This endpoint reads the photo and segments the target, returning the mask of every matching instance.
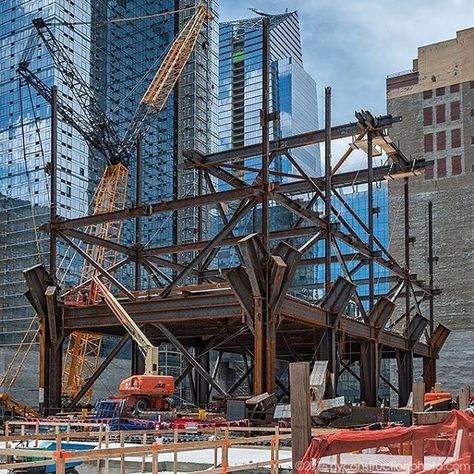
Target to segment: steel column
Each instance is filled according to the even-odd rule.
[[[399,402],[399,407],[403,407],[407,405],[412,388],[413,384],[413,353],[409,351],[396,350],[396,356],[398,371]]]
[[[379,360],[378,345],[376,341],[360,341],[360,399],[365,402],[368,406],[374,407],[377,406],[380,368]]]
[[[411,306],[410,299],[410,248],[409,246],[410,242],[410,238],[409,207],[409,181],[407,177],[404,180],[404,235],[405,257],[405,268],[406,272],[405,283],[405,307],[406,325],[408,325],[410,318],[410,310]]]
[[[373,165],[372,132],[368,132],[367,137],[367,141],[368,179],[368,198],[367,202],[368,222],[368,244],[370,253],[372,254],[374,250],[374,217],[373,194]],[[374,266],[374,262],[371,258],[368,262],[369,280],[369,312],[373,309],[375,302]]]
[[[57,132],[58,121],[57,100],[57,86],[53,85],[51,89],[52,102],[51,103],[51,124],[50,159],[51,159],[49,168],[51,185],[50,183],[50,217],[51,229],[49,245],[49,270],[54,283],[56,281],[57,259],[57,236],[55,226],[58,217],[57,212],[57,143],[58,139]]]
[[[433,294],[434,286],[434,262],[437,260],[434,256],[433,247],[433,218],[432,201],[428,201],[428,253],[429,275],[429,286],[431,293],[429,296],[429,318],[430,338],[433,334],[434,330],[434,298]],[[436,374],[435,377],[436,380]]]

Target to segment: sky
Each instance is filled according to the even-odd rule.
[[[388,74],[411,69],[413,60],[417,55],[417,47],[455,37],[456,31],[474,26],[474,0],[276,0],[220,0],[220,21],[251,17],[255,14],[247,9],[251,7],[267,13],[280,13],[297,10],[299,14],[305,67],[316,81],[318,89],[320,124],[322,117],[324,89],[327,85],[332,87],[333,123],[338,124],[354,121],[354,110],[368,110],[377,115],[386,114],[385,89],[385,79]]]

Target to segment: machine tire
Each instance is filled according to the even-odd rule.
[[[74,468],[70,468],[65,470],[65,474],[79,474],[79,472]]]
[[[148,399],[144,398],[139,398],[135,404],[135,412],[141,412],[145,411],[150,408],[150,403]]]

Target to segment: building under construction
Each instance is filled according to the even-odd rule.
[[[440,292],[434,280],[434,223],[431,204],[416,211],[429,214],[427,233],[429,275],[413,274],[410,181],[418,179],[431,164],[409,156],[392,140],[391,131],[403,122],[403,116],[357,111],[351,123],[333,124],[330,86],[324,93],[324,127],[286,136],[277,133],[284,110],[279,111],[272,77],[271,32],[287,20],[289,31],[297,30],[297,15],[272,16],[259,13],[258,19],[226,25],[231,52],[230,99],[231,148],[215,152],[199,125],[212,120],[209,103],[213,88],[198,73],[211,54],[209,25],[215,20],[212,5],[176,3],[173,8],[152,16],[178,15],[174,37],[150,72],[151,78],[129,103],[132,113],[124,123],[113,117],[83,75],[50,19],[35,18],[23,57],[17,67],[21,86],[49,105],[49,147],[45,153],[49,201],[5,200],[5,224],[20,233],[30,205],[37,237],[23,242],[25,252],[49,255],[21,268],[27,290],[24,295],[35,315],[28,323],[0,383],[11,388],[36,342],[38,350],[39,412],[1,394],[0,405],[22,420],[5,421],[0,450],[1,469],[52,469],[61,474],[76,474],[82,462],[94,472],[210,472],[280,472],[281,468],[300,473],[365,471],[379,473],[382,465],[400,472],[471,472],[474,428],[469,387],[462,387],[456,400],[437,383],[437,359],[451,331],[435,320],[434,299]],[[86,215],[60,213],[64,157],[59,148],[66,124],[105,163]],[[244,25],[260,43],[258,142],[243,141],[242,115],[245,71]],[[403,250],[404,261],[397,260],[376,230],[377,190],[383,181],[402,196],[404,234],[397,235],[396,249]],[[171,101],[177,105],[183,136],[171,141],[176,159],[161,169],[150,138],[152,128],[164,147],[171,145],[159,130]],[[113,395],[93,405],[92,390],[126,346],[130,345],[130,374],[118,383]],[[164,176],[157,176],[170,164],[180,189],[152,200],[147,192]],[[39,48],[52,59],[60,79],[49,84],[32,65]],[[360,405],[345,403],[341,381],[343,374],[357,381]],[[367,212],[361,213],[346,193],[347,188],[361,189]],[[313,172],[310,165],[313,151],[322,149],[324,172]],[[184,406],[175,399],[186,387],[191,392],[192,406]],[[223,367],[239,366],[232,383],[222,376]],[[356,155],[364,157],[364,169],[350,170]],[[6,248],[16,245],[14,234],[1,234]],[[335,157],[335,140],[347,143],[343,154]],[[77,255],[64,269],[59,255]],[[395,395],[389,402],[383,398],[382,383]],[[151,19],[146,13],[126,20],[130,22]],[[169,218],[173,232],[160,232]],[[34,133],[22,126],[20,135]],[[345,430],[354,426],[366,428],[362,431]],[[72,105],[64,87],[75,97]],[[29,173],[25,146],[23,159]],[[10,262],[4,259],[5,276]]]
[[[327,361],[329,380],[326,393],[329,398],[338,395],[338,378],[343,371],[352,374],[360,385],[360,400],[371,406],[377,406],[381,378],[397,395],[399,406],[406,406],[412,388],[414,360],[422,360],[423,378],[427,391],[436,385],[436,359],[450,331],[442,325],[434,326],[433,304],[426,315],[421,312],[421,301],[432,301],[439,290],[410,272],[409,251],[403,263],[397,262],[374,233],[374,187],[380,180],[402,180],[405,184],[404,206],[408,217],[410,177],[423,173],[425,161],[408,159],[389,137],[390,128],[402,118],[389,115],[376,117],[366,111],[356,112],[354,122],[334,125],[331,120],[331,89],[325,89],[325,128],[283,138],[271,138],[270,127],[280,116],[270,109],[270,17],[260,19],[262,37],[261,142],[212,153],[195,140],[177,154],[183,157],[183,174],[190,183],[188,196],[177,195],[145,203],[142,193],[152,176],[144,172],[147,157],[146,136],[154,115],[161,112],[198,44],[204,52],[208,47],[198,42],[203,28],[213,17],[211,11],[200,5],[189,13],[124,131],[105,115],[99,102],[47,22],[35,18],[30,50],[39,40],[79,102],[85,115],[70,107],[54,85],[49,86],[29,68],[32,53],[19,64],[21,79],[51,104],[51,146],[49,152],[49,221],[41,224],[41,231],[49,234],[49,264],[24,268],[28,299],[38,318],[40,400],[45,414],[89,402],[92,386],[129,340],[133,339],[132,373],[158,376],[157,346],[170,343],[188,363],[174,381],[178,386],[189,377],[196,406],[209,406],[211,394],[227,399],[244,383],[251,395],[271,394],[290,395],[285,364],[296,361]],[[106,158],[107,165],[96,190],[91,212],[84,217],[65,218],[58,213],[59,172],[58,159],[58,116],[81,135],[88,145]],[[305,299],[291,291],[298,268],[324,266],[323,295]],[[325,174],[313,177],[295,158],[292,151],[324,143]],[[62,245],[81,257],[76,285],[65,287],[58,278],[58,249]],[[241,378],[228,388],[215,379],[224,353],[241,357],[244,368]],[[363,220],[345,200],[341,188],[357,185],[367,186],[367,218]],[[150,239],[163,215],[174,216],[178,230],[172,241]],[[365,153],[367,166],[364,170],[340,172],[356,149]],[[382,360],[396,360],[398,380],[388,380],[381,375]],[[331,151],[332,141],[349,137],[348,150],[335,161]],[[235,253],[239,265],[226,268],[218,265],[221,250]],[[386,270],[387,293],[375,295],[379,268]],[[108,356],[99,364],[98,356],[104,335],[112,342]],[[292,217],[276,226],[272,217],[283,209]],[[186,237],[187,219],[195,223],[192,239]],[[358,223],[352,226],[340,211],[341,207]],[[127,196],[128,181],[134,181],[133,196]],[[209,226],[209,215],[219,220],[218,226]],[[385,156],[384,165],[376,165],[375,157]],[[405,233],[404,246],[408,249],[411,236]],[[367,278],[357,278],[360,270],[367,270]],[[217,356],[211,371],[210,351]],[[365,296],[359,290],[361,284],[369,289]],[[287,162],[287,166],[275,167],[274,162]],[[322,254],[312,252],[318,246]]]

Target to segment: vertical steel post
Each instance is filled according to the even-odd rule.
[[[136,165],[135,188],[135,205],[140,207],[142,200],[142,136],[138,135],[136,142]],[[135,249],[137,253],[135,264],[135,278],[134,287],[136,291],[141,290],[141,278],[142,274],[141,269],[141,264],[139,255],[141,244],[141,219],[139,215],[135,219]],[[143,357],[136,342],[133,340],[130,342],[131,346],[131,374],[134,375],[143,373],[145,368]]]
[[[331,87],[326,87],[325,90],[325,193],[324,197],[325,211],[325,218],[327,225],[327,230],[325,242],[325,290],[326,294],[330,291],[332,277],[331,266],[331,224],[332,202],[332,173],[331,156],[332,138],[331,131],[332,92]],[[322,357],[327,358],[330,381],[328,397],[332,397],[336,396],[337,374],[337,360],[336,333],[335,329],[329,328],[324,332],[323,339],[319,344],[321,347]]]
[[[269,234],[270,230],[269,215],[269,133],[269,94],[270,82],[269,78],[270,64],[270,18],[265,16],[262,20],[262,103],[261,118],[262,140],[262,189],[263,193],[262,200],[262,242],[266,250],[269,250]]]
[[[57,219],[57,152],[58,132],[57,128],[58,124],[57,103],[57,86],[53,85],[51,89],[51,118],[50,131],[51,131],[49,172],[50,172],[50,221],[51,227],[49,245],[49,271],[54,283],[56,282],[57,259],[57,238],[55,226]],[[61,392],[58,399],[58,382],[57,377],[61,378],[62,371],[60,361],[58,366],[57,348],[52,347],[52,343],[47,328],[46,320],[42,326],[45,330],[43,343],[45,347],[41,355],[45,358],[41,368],[44,372],[40,377],[40,382],[44,385],[43,400],[43,409],[46,414],[50,414],[53,409],[58,408],[58,403],[61,399]]]
[[[431,339],[434,331],[434,299],[433,295],[434,285],[434,266],[435,258],[433,254],[433,220],[432,201],[428,201],[428,254],[429,276],[429,286],[430,290],[429,301],[429,333]],[[435,386],[437,377],[436,376],[436,358],[430,357],[423,357],[423,379],[425,383],[425,390],[428,392]]]
[[[331,235],[330,231],[331,221],[331,178],[332,174],[331,157],[331,91],[331,87],[326,87],[325,90],[325,213],[327,225],[327,234],[325,242],[325,289],[326,293],[329,292],[331,284]]]
[[[372,132],[367,132],[367,141],[368,173],[368,194],[367,198],[368,226],[369,233],[368,238],[369,249],[372,254],[374,250],[374,216],[373,193],[373,165]],[[372,256],[371,257],[368,262],[369,282],[369,312],[373,309],[375,301],[374,266],[374,261]]]
[[[136,142],[136,161],[135,194],[135,206],[140,206],[142,199],[142,137],[139,135]],[[135,246],[137,253],[137,257],[135,263],[135,290],[137,291],[141,289],[141,269],[139,253],[141,244],[141,217],[138,215],[135,219]]]
[[[51,131],[50,154],[50,209],[50,224],[51,224],[49,248],[49,270],[54,282],[56,282],[57,250],[57,239],[55,227],[54,225],[57,219],[57,144],[58,138],[57,127],[58,123],[57,106],[57,86],[53,85],[51,89]]]
[[[266,260],[264,266],[265,276],[265,289],[263,301],[263,316],[262,353],[263,357],[262,364],[263,365],[261,374],[264,390],[270,393],[274,393],[275,385],[276,341],[276,330],[274,317],[268,304],[269,288],[270,286],[269,275],[270,233],[270,209],[269,196],[270,134],[269,123],[270,115],[269,111],[270,83],[270,18],[266,15],[262,20],[262,104],[261,117],[262,141],[262,243],[266,251]],[[261,386],[261,382],[255,382]],[[255,349],[255,353],[260,352]]]
[[[360,369],[361,399],[366,402],[369,406],[376,406],[378,397],[378,390],[380,371],[379,352],[379,348],[376,341],[366,341],[361,344]],[[374,213],[373,190],[373,136],[370,130],[367,134],[367,167],[368,171],[367,208],[368,217],[367,221],[368,235],[368,245],[370,250],[371,256],[368,262],[369,310],[370,312],[375,304],[375,282],[373,253],[374,251]]]
[[[410,244],[409,221],[409,183],[408,178],[404,178],[404,227],[405,225],[404,234],[405,256],[405,266],[407,274],[405,280],[405,302],[406,308],[405,310],[406,324],[408,324],[410,317],[410,309],[411,305],[410,300],[410,249],[409,244]]]

